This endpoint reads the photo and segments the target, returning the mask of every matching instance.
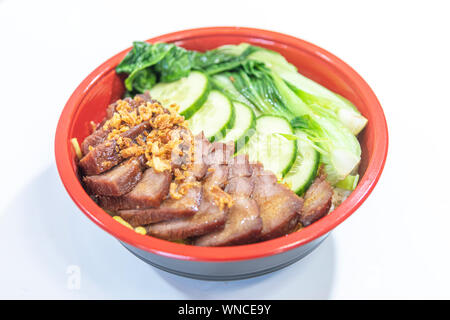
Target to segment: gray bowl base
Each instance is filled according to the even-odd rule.
[[[181,276],[202,280],[208,280],[221,281],[245,279],[262,275],[281,269],[298,261],[306,256],[319,246],[328,235],[327,234],[306,244],[282,253],[262,258],[229,262],[204,262],[184,260],[170,258],[155,254],[142,250],[121,241],[123,246],[136,256],[145,262],[161,270]]]

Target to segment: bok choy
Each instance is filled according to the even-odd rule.
[[[334,117],[350,130],[355,136],[364,128],[367,123],[367,119],[363,116],[360,113],[352,103],[344,98],[297,72],[297,69],[292,64],[288,63],[284,57],[278,53],[264,49],[261,49],[251,54],[248,58],[263,62],[269,68],[287,82],[292,90],[317,113],[329,117]]]

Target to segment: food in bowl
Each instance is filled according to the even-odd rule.
[[[368,122],[349,101],[303,76],[278,53],[247,44],[227,45],[202,53],[183,49],[172,44],[136,42],[132,49],[115,70],[128,75],[124,82],[127,91],[125,97],[108,106],[105,118],[79,146],[73,141],[80,157],[79,166],[85,188],[99,205],[113,215],[115,219],[139,232],[164,239],[202,246],[224,246],[251,243],[275,238],[303,228],[320,219],[341,202],[356,186],[358,179],[357,170],[362,151],[356,136]]]

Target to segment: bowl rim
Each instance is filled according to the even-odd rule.
[[[367,168],[357,187],[345,201],[331,213],[305,228],[300,232],[296,232],[274,239],[257,243],[237,246],[223,247],[200,247],[175,243],[149,236],[143,236],[118,223],[94,202],[85,191],[78,179],[77,174],[73,171],[69,132],[73,126],[72,119],[83,99],[96,82],[110,72],[114,72],[114,68],[131,48],[126,49],[115,55],[99,66],[85,78],[72,94],[65,106],[59,119],[55,136],[55,155],[57,168],[61,179],[70,197],[86,216],[104,230],[118,239],[144,251],[163,256],[182,260],[212,262],[229,262],[261,258],[282,253],[308,243],[328,233],[352,214],[355,210],[359,208],[372,191],[377,183],[383,170],[386,160],[388,148],[388,130],[383,110],[376,96],[369,86],[356,71],[340,59],[329,52],[311,43],[289,35],[267,30],[243,27],[205,27],[174,32],[148,39],[147,42],[170,42],[212,36],[238,36],[244,38],[253,37],[261,40],[280,43],[319,55],[353,82],[354,88],[360,97],[375,110],[374,117],[370,121],[374,126],[376,143],[374,144],[372,156],[369,160]]]

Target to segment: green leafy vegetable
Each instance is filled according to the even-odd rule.
[[[161,82],[170,82],[175,81],[183,77],[188,76],[191,69],[191,65],[192,53],[182,48],[175,46],[173,46],[168,52],[166,56],[160,61],[155,65],[154,70],[160,75],[159,80]]]
[[[129,73],[129,75],[125,81],[125,86],[128,91],[135,89],[140,92],[137,88],[134,88],[134,80],[141,71],[154,65],[161,61],[168,53],[171,49],[175,47],[173,44],[160,43],[153,45],[149,45],[144,42],[133,42],[133,48],[126,56],[116,68],[116,73]],[[149,87],[150,84],[144,85],[141,81],[139,87]],[[143,78],[152,79],[147,77]]]
[[[125,86],[128,91],[144,92],[153,86],[156,82],[172,82],[184,77],[188,76],[191,70],[198,70],[202,71],[208,75],[212,75],[239,67],[245,61],[247,56],[256,50],[249,46],[237,56],[222,49],[211,50],[204,53],[184,49],[173,44],[162,43],[150,44],[146,42],[134,42],[132,49],[124,58],[116,68],[116,73],[125,73],[129,74],[125,81]]]
[[[224,73],[220,73],[222,74],[217,74],[210,77],[210,79],[214,87],[215,88],[224,93],[229,99],[243,103],[246,105],[251,106],[252,104],[235,88],[229,76],[228,76]]]
[[[306,116],[301,121],[304,128],[301,130],[309,135],[310,140],[314,142],[317,147],[316,150],[320,152],[321,162],[324,166],[327,176],[327,180],[334,184],[343,179],[352,172],[359,165],[361,154],[361,149],[358,141],[354,135],[345,127],[340,122],[325,118],[312,113]],[[298,118],[296,118],[294,125],[298,123]]]
[[[133,81],[133,86],[136,91],[140,92],[144,92],[151,89],[156,82],[156,75],[151,69],[147,68],[136,72]]]
[[[348,190],[353,191],[356,187],[358,183],[359,179],[359,174],[355,175],[349,175],[344,179],[340,181],[336,184],[336,188],[337,187]]]
[[[350,130],[355,136],[364,128],[367,123],[367,119],[361,115],[354,105],[349,101],[299,73],[293,65],[287,62],[285,58],[280,53],[264,49],[255,52],[249,56],[249,59],[254,59],[265,63],[267,67],[277,74],[288,83],[291,89],[317,113],[329,117],[334,117]]]
[[[282,115],[290,121],[294,116],[287,107],[285,101],[277,88],[272,75],[270,71],[262,64],[249,61],[238,70],[226,73],[226,74],[231,81],[238,92],[240,93],[256,107],[260,113]]]

